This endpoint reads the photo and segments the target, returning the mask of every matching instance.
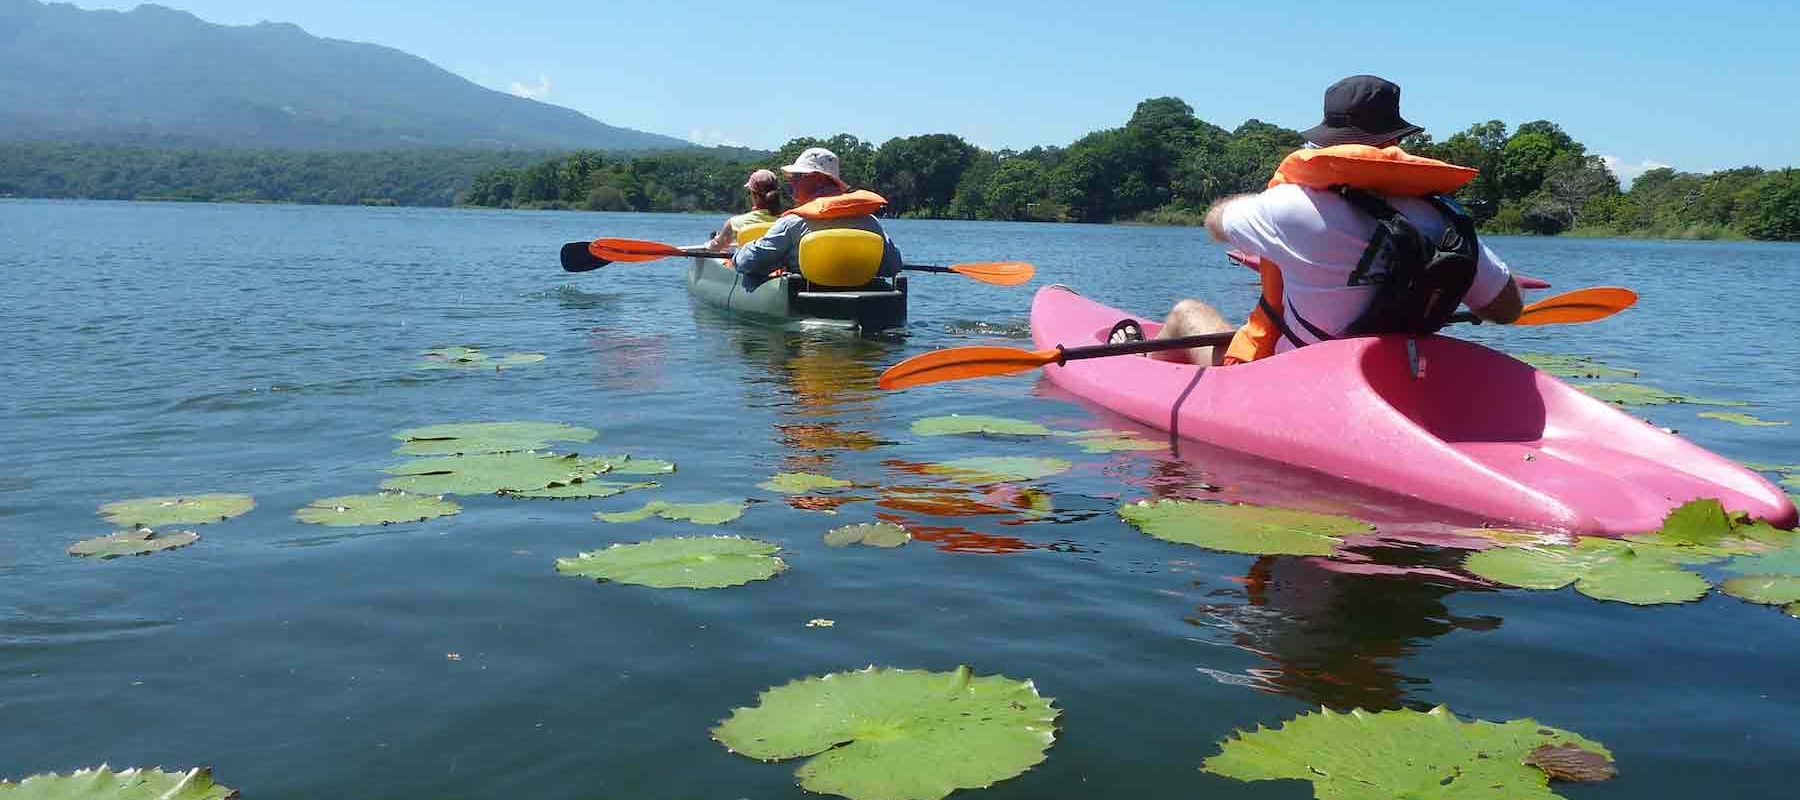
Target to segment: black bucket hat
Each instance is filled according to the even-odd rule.
[[[1318,146],[1357,144],[1376,146],[1424,130],[1402,119],[1399,112],[1400,86],[1374,75],[1356,75],[1341,80],[1329,87],[1324,94],[1324,119],[1319,125],[1302,133],[1306,140]]]

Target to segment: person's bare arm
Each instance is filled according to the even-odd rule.
[[[1223,214],[1226,206],[1234,202],[1256,196],[1251,194],[1242,194],[1225,197],[1215,201],[1206,214],[1204,220],[1204,225],[1209,236],[1213,241],[1223,243],[1228,242],[1223,225]]]
[[[1480,307],[1472,307],[1471,311],[1482,320],[1502,324],[1511,324],[1520,317],[1523,306],[1522,297],[1516,279],[1509,279],[1506,285],[1493,301]]]

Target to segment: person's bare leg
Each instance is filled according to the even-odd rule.
[[[1228,322],[1215,308],[1199,300],[1189,299],[1178,302],[1169,315],[1164,326],[1155,338],[1162,339],[1210,334],[1234,330],[1236,326]],[[1149,355],[1156,359],[1175,362],[1217,365],[1223,358],[1227,347],[1203,347],[1153,352]]]

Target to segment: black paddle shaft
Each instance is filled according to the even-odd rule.
[[[1058,348],[1063,352],[1058,363],[1075,360],[1146,353],[1195,347],[1217,346],[1229,344],[1236,335],[1235,330],[1217,333],[1166,339],[1154,339],[1070,348]]]

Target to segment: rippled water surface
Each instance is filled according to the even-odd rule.
[[[792,767],[736,757],[708,738],[708,727],[771,684],[869,664],[976,671],[1030,679],[1063,710],[1057,742],[1040,768],[970,796],[1001,798],[1310,797],[1304,783],[1237,783],[1197,771],[1224,736],[1318,707],[1430,707],[1496,720],[1530,716],[1608,743],[1622,768],[1615,782],[1559,790],[1573,798],[1790,797],[1800,760],[1800,621],[1717,594],[1691,605],[1637,608],[1560,592],[1489,591],[1459,575],[1457,551],[1393,544],[1367,554],[1407,576],[1343,574],[1306,559],[1223,555],[1151,539],[1117,519],[1119,503],[1154,495],[1287,496],[1324,508],[1347,503],[1424,530],[1460,522],[1305,475],[1205,451],[1088,454],[1060,442],[914,436],[912,420],[955,411],[1034,419],[1059,428],[1128,427],[1023,376],[882,394],[873,384],[881,367],[935,347],[1023,340],[1030,292],[919,275],[907,332],[875,340],[746,324],[690,304],[676,260],[566,275],[555,264],[561,242],[604,235],[697,242],[718,220],[682,216],[0,201],[0,328],[9,350],[0,367],[0,777],[94,765],[209,765],[249,797],[798,798]],[[1751,401],[1764,419],[1800,420],[1791,287],[1800,277],[1800,249],[1791,245],[1490,239],[1515,268],[1566,288],[1620,283],[1643,294],[1638,308],[1593,326],[1462,333],[1509,349],[1578,353],[1643,370],[1643,381],[1671,390]],[[544,419],[598,428],[593,453],[630,452],[680,463],[656,493],[562,502],[466,497],[460,516],[380,529],[317,528],[290,517],[311,499],[374,490],[401,429],[441,421]],[[1017,258],[1095,298],[1155,314],[1183,295],[1216,298],[1236,312],[1252,303],[1251,277],[1190,229],[895,221],[890,227],[914,264]],[[653,590],[557,576],[553,559],[617,542],[709,529],[664,520],[606,526],[591,515],[654,500],[764,499],[725,530],[781,543],[792,569],[777,579],[722,591]],[[259,506],[246,516],[202,528],[198,545],[148,557],[93,562],[63,553],[74,540],[108,532],[94,507],[119,498],[212,491],[252,493]],[[956,458],[1007,454],[1067,457],[1076,468],[1035,484],[1054,498],[1052,515],[1003,513],[1022,499],[1004,492],[933,496],[919,465]],[[1673,405],[1646,415],[1723,454],[1753,462],[1800,462],[1795,427],[1739,428]],[[779,469],[823,472],[867,485],[835,515],[795,507],[755,486]],[[543,364],[500,372],[417,371],[419,350],[458,344],[546,354]],[[824,547],[823,531],[880,514],[914,525],[920,539],[898,550]]]

